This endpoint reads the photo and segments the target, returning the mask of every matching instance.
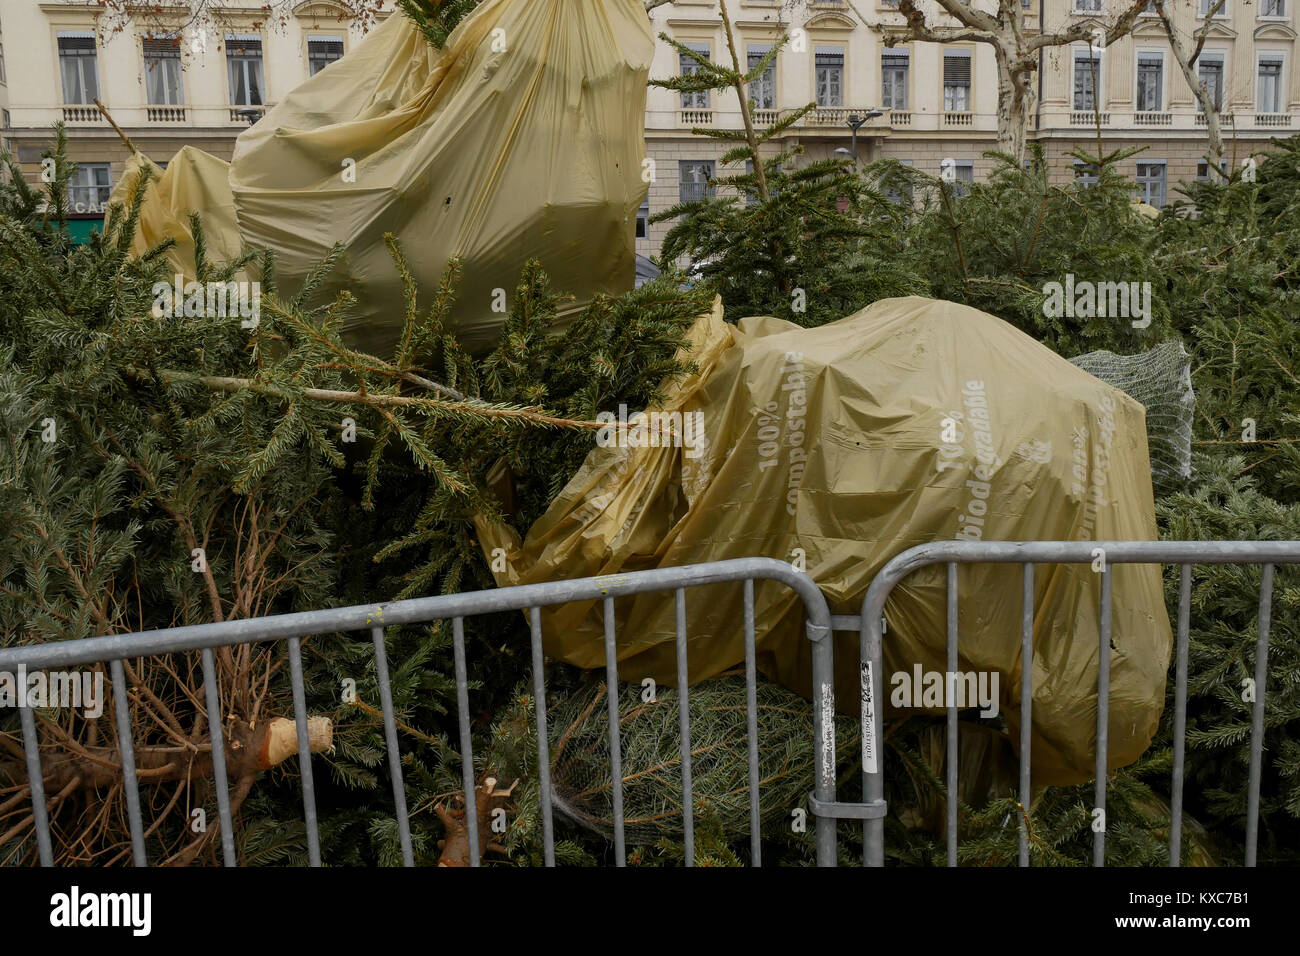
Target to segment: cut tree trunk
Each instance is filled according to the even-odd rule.
[[[478,846],[481,853],[494,852],[504,855],[508,852],[498,841],[499,834],[492,831],[494,810],[505,809],[518,781],[505,790],[496,789],[497,779],[487,776],[476,787]],[[465,800],[463,792],[459,797],[462,809],[452,810],[442,807],[435,807],[435,812],[446,829],[445,839],[438,842],[441,853],[438,865],[442,867],[469,867],[471,863],[468,828],[466,822]]]
[[[290,719],[276,718],[252,728],[242,722],[232,722],[226,733],[225,746],[228,779],[238,780],[276,766],[297,753],[296,723]],[[46,793],[59,792],[76,780],[78,789],[98,789],[120,783],[122,779],[120,756],[116,746],[76,748],[56,746],[56,753],[41,755]],[[190,748],[176,746],[135,748],[137,781],[142,784],[154,785],[185,779],[212,777],[211,744],[205,742]],[[309,752],[318,753],[332,749],[332,723],[329,717],[316,716],[308,718]],[[17,761],[0,762],[0,790],[27,785],[26,763]]]

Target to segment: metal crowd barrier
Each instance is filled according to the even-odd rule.
[[[451,620],[466,812],[477,814],[463,618],[511,610],[529,610],[545,865],[555,866],[540,607],[580,601],[603,600],[616,864],[625,866],[614,600],[639,593],[675,591],[685,865],[694,861],[685,602],[687,589],[724,582],[743,582],[752,864],[761,865],[754,611],[754,580],[771,580],[788,586],[805,604],[807,633],[813,644],[812,726],[818,768],[808,807],[816,821],[817,863],[836,866],[837,820],[863,820],[865,866],[884,865],[884,757],[877,728],[884,683],[881,658],[886,602],[897,583],[926,565],[947,564],[947,650],[949,671],[958,670],[957,567],[969,563],[1021,564],[1023,568],[1022,656],[1033,659],[1034,564],[1093,563],[1096,549],[1104,549],[1100,605],[1098,699],[1108,703],[1112,563],[1182,564],[1176,650],[1175,730],[1170,865],[1180,864],[1191,570],[1195,564],[1263,564],[1252,722],[1245,864],[1256,864],[1268,645],[1274,565],[1300,563],[1300,542],[945,542],[915,547],[895,557],[879,572],[866,593],[860,616],[831,616],[825,598],[809,576],[774,558],[749,558],[372,605],[0,649],[0,671],[60,669],[109,662],[135,865],[147,865],[123,660],[200,650],[209,728],[223,726],[212,649],[268,641],[287,640],[310,865],[321,865],[301,657],[301,638],[317,634],[369,630],[373,644],[403,865],[414,863],[385,646],[385,627]],[[862,683],[863,802],[839,802],[836,797],[833,631],[859,631]],[[40,862],[48,867],[53,857],[34,714],[22,706],[20,716]],[[223,863],[234,867],[236,859],[223,738],[210,733]],[[1021,688],[1020,803],[1029,806],[1031,770],[1032,667],[1024,667]],[[957,759],[946,761],[948,865],[957,865]],[[1105,810],[1108,706],[1098,706],[1095,806]],[[957,709],[947,711],[947,754],[957,755]],[[471,865],[479,865],[478,827],[467,825]],[[1105,865],[1105,828],[1094,837],[1094,865]],[[1019,864],[1029,865],[1028,833],[1020,820]]]
[[[829,627],[830,615],[825,599],[811,578],[784,562],[766,558],[745,558],[702,564],[426,598],[384,604],[308,612],[53,643],[0,648],[0,672],[50,670],[109,661],[134,862],[143,867],[147,862],[123,660],[145,656],[200,651],[224,866],[237,865],[213,648],[287,639],[310,866],[321,864],[301,656],[301,638],[317,634],[369,630],[373,644],[403,865],[414,862],[385,645],[385,627],[452,620],[462,772],[467,814],[477,814],[464,634],[464,617],[514,610],[529,610],[537,724],[545,865],[555,866],[540,607],[582,601],[603,600],[605,649],[616,863],[625,866],[625,852],[614,603],[617,598],[649,592],[675,591],[676,627],[686,866],[694,863],[685,601],[687,589],[724,582],[743,582],[752,863],[760,865],[758,750],[754,618],[754,580],[771,580],[787,585],[804,603],[809,630]],[[28,707],[19,708],[40,864],[51,866],[53,855],[34,714]],[[466,825],[472,867],[481,863],[477,825]],[[814,713],[814,732],[823,734],[823,713]]]
[[[1187,694],[1187,661],[1192,567],[1198,564],[1262,564],[1255,665],[1248,794],[1245,865],[1256,865],[1265,701],[1274,565],[1300,563],[1300,541],[1020,542],[948,541],[915,547],[895,557],[877,574],[864,598],[860,620],[844,619],[860,626],[863,691],[864,804],[856,815],[864,818],[864,865],[883,866],[884,847],[883,808],[884,780],[883,752],[877,752],[875,704],[883,695],[881,656],[886,602],[895,586],[911,573],[926,565],[947,564],[947,655],[949,671],[957,671],[957,565],[981,563],[1020,564],[1023,569],[1022,660],[1033,658],[1034,564],[1092,564],[1097,548],[1104,553],[1101,575],[1098,693],[1097,735],[1094,806],[1104,811],[1106,796],[1112,573],[1112,564],[1181,564],[1176,649],[1174,747],[1171,809],[1170,866],[1180,865]],[[957,865],[957,708],[947,708],[946,817],[948,866]],[[1030,804],[1031,755],[1032,667],[1022,667],[1019,798],[1022,807]],[[829,694],[831,662],[814,655],[814,684]],[[1105,864],[1105,826],[1094,833],[1094,867]],[[834,766],[833,724],[819,756],[822,769]],[[1023,816],[1020,822],[1019,866],[1029,866],[1028,834]],[[828,861],[834,861],[833,818]]]

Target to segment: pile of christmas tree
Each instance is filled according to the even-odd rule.
[[[1192,353],[1197,409],[1192,476],[1161,490],[1162,534],[1170,538],[1300,539],[1300,137],[1274,143],[1252,179],[1189,187],[1189,202],[1151,221],[1137,215],[1117,164],[1131,154],[1078,157],[1098,172],[1095,186],[1055,185],[1041,153],[1025,166],[1007,156],[990,180],[965,191],[893,163],[809,162],[767,144],[798,116],[735,139],[718,194],[674,208],[663,260],[700,263],[689,283],[676,273],[619,298],[598,298],[561,333],[554,326],[563,295],[535,265],[507,281],[514,290],[499,346],[482,355],[466,351],[449,323],[458,287],[454,261],[436,289],[417,289],[396,240],[388,248],[406,293],[402,335],[392,355],[359,353],[340,334],[350,297],[313,298],[337,263],[331,256],[292,297],[277,294],[273,259],[255,250],[236,262],[210,261],[194,220],[196,280],[221,284],[255,259],[263,293],[255,322],[159,309],[159,285],[170,286],[165,248],[130,254],[144,177],[86,245],[73,245],[66,230],[69,173],[61,132],[49,152],[55,176],[38,192],[9,163],[0,194],[0,639],[7,646],[492,586],[472,529],[474,515],[489,515],[524,534],[592,449],[598,411],[648,405],[685,365],[676,357],[687,327],[720,294],[728,317],[768,313],[812,327],[888,296],[917,293],[963,302],[1000,316],[1067,356],[1107,349],[1125,356],[1178,340]],[[1201,568],[1193,590],[1188,770],[1188,856],[1207,861],[1240,861],[1250,718],[1240,682],[1253,673],[1258,568]],[[399,862],[371,646],[357,635],[324,635],[304,643],[308,710],[332,722],[332,745],[316,774],[324,856],[339,865]],[[196,809],[215,821],[208,728],[196,654],[127,663],[150,859],[177,863],[218,861],[216,827],[194,828]],[[240,862],[252,865],[306,860],[294,759],[267,769],[257,759],[271,719],[292,713],[283,648],[252,646],[216,653]],[[500,797],[510,822],[495,859],[527,865],[542,858],[528,635],[519,614],[474,620],[468,631],[477,774],[517,785]],[[435,863],[455,841],[460,774],[449,632],[433,626],[390,629],[389,654],[417,862]],[[111,702],[101,719],[57,708],[36,711],[59,861],[110,865],[131,859]],[[1091,860],[1091,787],[1048,790],[1029,808],[1015,803],[1014,757],[1000,727],[969,723],[962,735],[990,770],[960,791],[963,860],[994,865],[1015,862],[1018,817],[1028,818],[1035,864],[1082,864]],[[559,860],[576,863],[608,859],[608,785],[600,780],[603,692],[571,669],[549,665]],[[1281,571],[1274,603],[1260,861],[1294,862],[1300,839],[1300,586]],[[721,865],[747,862],[744,721],[733,676],[691,692],[692,719],[700,726],[696,857]],[[626,691],[625,794],[640,863],[676,863],[682,856],[674,693],[646,702]],[[943,744],[932,717],[888,725],[890,862],[942,862]],[[810,787],[807,702],[763,690],[761,719],[774,785],[764,799],[765,861],[810,862],[810,835],[785,823]],[[1116,774],[1110,788],[1108,849],[1112,863],[1161,864],[1167,857],[1170,736],[1167,728],[1141,762]],[[1086,272],[1151,282],[1158,291],[1150,327],[1046,314],[1044,284]],[[34,861],[36,849],[17,714],[0,710],[0,865]],[[767,66],[713,65],[681,46],[700,68],[664,86],[744,90]],[[437,46],[474,3],[403,2]],[[845,728],[842,779],[856,779],[852,727]]]

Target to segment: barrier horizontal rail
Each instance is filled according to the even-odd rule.
[[[950,670],[957,670],[957,569],[960,564],[1019,564],[1023,567],[1021,660],[1033,659],[1034,567],[1038,564],[1090,564],[1102,556],[1099,641],[1097,740],[1094,801],[1104,811],[1106,795],[1112,564],[1176,564],[1181,565],[1175,658],[1175,713],[1171,811],[1170,866],[1180,865],[1186,727],[1187,665],[1192,567],[1201,564],[1262,564],[1255,664],[1255,697],[1252,714],[1245,862],[1248,867],[1256,864],[1269,635],[1275,564],[1300,564],[1300,541],[1012,542],[948,541],[914,547],[896,556],[881,569],[864,595],[860,620],[860,657],[863,674],[863,752],[874,755],[874,767],[863,766],[864,802],[884,802],[884,754],[876,747],[878,714],[866,704],[883,700],[882,654],[885,606],[894,588],[913,571],[932,565],[947,564],[947,649]],[[947,708],[946,827],[948,865],[957,865],[957,708]],[[1029,807],[1031,770],[1032,667],[1022,667],[1019,796],[1022,807]],[[884,859],[883,818],[864,819],[864,865],[882,867]],[[1105,827],[1094,832],[1094,866],[1105,864]],[[1019,866],[1029,866],[1028,835],[1024,818],[1020,819]],[[826,688],[832,668],[814,661],[814,685]]]

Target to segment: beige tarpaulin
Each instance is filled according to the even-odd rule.
[[[228,164],[192,146],[185,146],[177,153],[163,170],[139,153],[131,154],[110,199],[127,206],[127,197],[142,168],[149,167],[153,173],[153,184],[148,188],[141,206],[139,223],[129,251],[138,257],[166,238],[174,239],[176,243],[165,255],[175,272],[189,279],[194,277],[194,243],[189,221],[190,212],[200,212],[208,259],[217,264],[239,257],[242,247],[236,220],[234,202],[227,183]]]
[[[522,543],[504,526],[478,523],[484,553],[504,547],[509,563],[497,583],[520,584],[756,555],[803,562],[838,613],[858,614],[865,589],[886,560],[916,544],[961,537],[989,540],[1155,539],[1156,529],[1143,407],[999,319],[959,304],[913,297],[881,301],[839,322],[809,331],[773,318],[744,318],[735,329],[722,322],[720,306],[693,327],[691,356],[701,372],[674,389],[661,411],[683,413],[670,430],[612,430],[614,444],[596,449]],[[1039,568],[1034,643],[1034,773],[1036,784],[1082,782],[1093,776],[1100,577],[1089,566]],[[1153,737],[1162,708],[1171,634],[1157,567],[1115,565],[1110,725],[1110,766],[1133,762]],[[1021,569],[1017,566],[966,566],[960,571],[960,671],[998,673],[1000,706],[1017,741],[1020,674]],[[895,696],[894,675],[945,670],[945,568],[933,567],[914,574],[896,589],[888,605],[884,666],[886,698]],[[717,584],[687,592],[691,681],[711,677],[743,661],[742,588]],[[806,696],[811,686],[810,656],[797,599],[783,586],[761,582],[755,587],[759,666],[767,676]],[[620,677],[675,683],[674,607],[660,594],[618,601]],[[545,610],[542,621],[547,653],[584,668],[603,667],[603,630],[599,602]],[[857,636],[839,635],[835,646],[837,703],[850,708],[858,699]],[[676,435],[668,447],[620,447],[653,435]]]
[[[455,316],[463,345],[476,350],[495,344],[504,293],[511,296],[526,260],[538,257],[556,288],[574,296],[570,314],[599,293],[620,294],[632,288],[635,273],[634,222],[643,197],[644,107],[654,36],[640,0],[485,0],[436,52],[406,16],[393,15],[345,57],[300,85],[239,137],[231,165],[188,148],[175,175],[170,167],[139,233],[139,249],[182,231],[189,211],[201,212],[216,253],[243,245],[275,251],[280,287],[289,294],[337,242],[346,244],[347,255],[320,295],[348,288],[360,302],[344,331],[358,348],[383,355],[402,328],[401,282],[382,239],[386,232],[398,235],[420,287],[433,289],[453,256],[464,263]],[[123,177],[112,198],[122,201],[129,177]],[[230,210],[237,214],[237,236],[231,229]]]

